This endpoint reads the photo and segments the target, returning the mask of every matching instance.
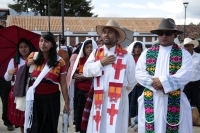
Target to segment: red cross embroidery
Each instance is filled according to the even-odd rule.
[[[100,111],[96,111],[96,116],[93,116],[93,118],[96,123],[96,131],[98,131],[98,127],[99,123],[101,120]]]
[[[110,82],[109,85],[109,91],[108,95],[110,98],[110,102],[115,101],[113,102],[117,102],[117,99],[121,97],[121,92],[123,84],[122,83],[118,83]]]
[[[111,109],[107,109],[107,112],[110,116],[110,125],[114,125],[113,124],[114,115],[118,114],[118,110],[115,109],[115,104],[111,104]]]
[[[117,59],[117,60],[116,64],[112,64],[112,67],[116,70],[115,74],[114,79],[119,79],[120,75],[120,72],[121,70],[126,68],[126,65],[124,64],[122,64],[122,59]]]
[[[103,92],[104,94],[103,90],[94,90],[95,98],[95,102],[94,100],[95,107],[100,109],[103,101]]]
[[[97,87],[101,86],[100,85],[100,76],[98,77],[96,77],[97,83]],[[104,75],[104,71],[102,71],[102,75]]]

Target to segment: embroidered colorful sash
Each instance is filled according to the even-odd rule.
[[[83,73],[83,68],[86,61],[87,60],[86,57],[83,57],[79,59],[77,70],[78,73],[81,74]]]
[[[178,133],[178,127],[180,112],[180,89],[177,90],[169,93],[168,98],[168,105],[167,120],[166,120],[168,124],[166,126],[166,133]],[[154,133],[154,115],[153,96],[153,92],[147,88],[145,88],[144,91],[144,99],[145,115],[146,121],[145,125],[146,133]],[[169,71],[170,75],[172,75],[176,73],[180,68],[182,64],[182,52],[181,48],[179,48],[177,44],[173,44],[172,49],[170,54]],[[152,76],[155,74],[156,64],[157,59],[159,50],[159,44],[156,44],[148,50],[146,56],[146,70],[148,71],[149,75],[153,75]]]
[[[94,102],[95,106],[93,112],[93,133],[99,133],[102,116],[102,106],[104,98],[104,95],[108,97],[106,103],[107,101],[107,117],[108,121],[106,127],[107,125],[107,131],[105,132],[115,132],[116,126],[117,115],[119,112],[119,104],[121,99],[123,84],[124,77],[126,65],[127,56],[125,56],[128,52],[119,45],[117,45],[115,49],[116,59],[115,63],[111,65],[111,67],[107,73],[109,73],[109,83],[108,85],[109,87],[107,95],[104,91],[104,67],[102,70],[102,75],[98,77],[94,78]],[[98,48],[95,54],[95,61],[101,60],[104,56],[104,48]]]

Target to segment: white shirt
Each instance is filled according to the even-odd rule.
[[[193,68],[192,71],[191,81],[196,81],[200,80],[200,54],[199,54],[195,52],[193,52],[192,59]]]
[[[153,95],[154,115],[154,132],[157,133],[165,133],[166,131],[166,119],[167,115],[168,95],[167,93],[171,92],[180,88],[181,90],[180,106],[181,106],[180,114],[180,118],[181,122],[179,125],[179,132],[177,133],[192,133],[192,122],[191,109],[190,105],[186,96],[182,91],[183,91],[185,85],[189,82],[191,78],[192,66],[192,61],[191,54],[187,51],[183,49],[182,50],[182,65],[180,69],[173,75],[169,75],[169,67],[170,55],[172,47],[173,46],[169,46],[165,47],[161,46],[160,47],[157,59],[156,66],[155,75],[153,76],[149,75],[147,71],[146,70],[146,54],[147,50],[144,51],[139,58],[137,63],[136,70],[136,78],[139,83],[143,86],[153,91]],[[144,92],[138,99],[138,132],[141,133],[145,133],[145,118],[144,97]],[[159,90],[154,89],[151,84],[152,84],[152,77],[158,77],[161,82],[164,89],[165,95]]]
[[[66,51],[68,51],[67,46],[61,46],[61,50],[62,49]]]
[[[96,50],[93,50],[93,51],[87,60],[84,66],[83,73],[84,76],[89,77],[96,77],[101,76],[102,72],[101,70],[103,67],[100,62],[101,61],[94,62],[95,56],[95,54]],[[132,55],[129,53],[126,55],[128,56],[127,59],[126,70],[123,85],[125,87],[133,88],[134,87],[136,82],[135,75],[135,63],[132,61],[133,59]],[[109,82],[108,78],[110,77],[106,72],[107,70],[108,72],[111,67],[111,64],[105,66],[105,77],[104,81],[107,81],[103,84],[105,85],[104,88],[107,88],[107,89],[103,91],[108,92],[108,86],[109,85],[108,80]],[[103,46],[104,50],[104,55],[115,55],[115,50],[116,46],[112,47],[109,51],[105,45]]]
[[[7,69],[6,73],[5,73],[4,77],[6,81],[11,81],[12,79],[12,77],[13,75],[8,74],[8,71],[15,68],[14,65],[14,59],[12,58],[9,63]],[[18,64],[18,69],[23,65],[25,64],[25,60],[23,60],[20,56],[20,64]]]
[[[60,46],[60,48],[58,46],[56,50],[58,52],[59,49],[61,48],[62,49],[68,52],[67,46]]]
[[[116,123],[115,133],[127,133],[128,129],[128,94],[134,87],[136,83],[135,74],[135,63],[131,54],[129,53],[125,56],[127,56],[127,60],[125,73],[123,83],[123,88],[122,99],[124,99],[120,101],[119,107],[120,111],[119,111]],[[103,66],[101,65],[100,61],[98,61],[94,62],[96,50],[93,50],[86,62],[83,69],[83,75],[87,77],[97,77],[102,75],[102,70],[103,68],[104,67],[104,81],[103,88],[105,93],[107,93],[109,90],[109,79],[111,75],[109,75],[109,71],[111,70],[112,66],[111,64],[104,66]],[[98,133],[111,133],[107,131],[109,130],[106,125],[109,121],[109,119],[107,119],[107,102],[108,96],[104,96],[104,100],[102,108],[102,117],[100,127],[100,132]],[[93,122],[93,113],[90,113],[90,117],[88,123],[87,133],[93,133],[93,129],[95,124]],[[104,49],[104,57],[107,53],[108,57],[110,55],[115,55],[115,50],[116,46],[113,47],[109,49],[104,45],[103,47]],[[91,109],[91,112],[93,112],[94,108],[94,102]]]

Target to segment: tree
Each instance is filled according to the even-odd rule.
[[[14,4],[8,4],[8,7],[14,10],[20,14],[22,12],[27,12],[30,10],[35,13],[35,15],[41,14],[39,15],[44,16],[48,16],[48,0],[12,0],[16,3]],[[64,3],[66,3],[64,6],[65,9],[64,14],[65,16],[69,16],[86,17],[97,17],[97,15],[95,15],[90,11],[94,8],[91,4],[91,0],[73,0],[67,1],[69,0],[64,0]],[[53,16],[61,16],[61,0],[49,0],[50,6],[50,15]]]
[[[189,25],[195,25],[192,21]]]

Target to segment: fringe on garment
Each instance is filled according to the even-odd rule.
[[[33,119],[33,106],[34,100],[30,100],[32,101],[26,101],[26,107],[25,116],[24,129],[24,133],[27,133],[27,129],[30,128],[31,128]]]

